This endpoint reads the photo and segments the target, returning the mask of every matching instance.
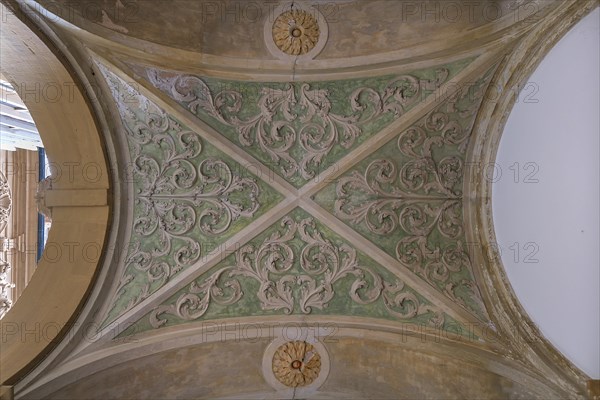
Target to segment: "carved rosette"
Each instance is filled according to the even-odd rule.
[[[304,341],[294,341],[283,344],[279,347],[274,354],[272,363],[273,373],[279,382],[291,388],[310,385],[319,375],[321,368],[321,356],[311,344]]]
[[[285,12],[281,14],[275,19],[272,30],[273,39],[277,47],[283,52],[289,55],[296,56],[305,54],[311,51],[316,45],[319,39],[320,33],[320,29],[317,19],[307,11],[298,9]]]

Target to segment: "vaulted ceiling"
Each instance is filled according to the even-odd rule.
[[[493,162],[504,123],[522,83],[559,37],[597,4],[593,1],[561,2],[514,1],[450,2],[333,1],[329,2],[95,1],[39,1],[6,2],[9,8],[54,47],[85,93],[102,141],[110,183],[108,199],[111,215],[93,281],[70,325],[44,351],[50,354],[1,379],[14,386],[16,398],[465,398],[586,398],[588,377],[555,350],[534,327],[512,292],[496,250],[486,166]],[[7,321],[23,321],[12,310]],[[69,225],[53,227],[56,237]],[[85,141],[88,132],[79,132],[77,140]]]

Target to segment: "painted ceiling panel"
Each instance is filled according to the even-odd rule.
[[[440,85],[451,79],[471,62],[471,58],[402,75],[344,80],[313,82],[287,82],[283,83],[231,81],[183,74],[151,68],[133,67],[136,72],[145,77],[154,85],[230,140],[271,168],[276,173],[296,187],[300,187],[362,143],[431,95]]]
[[[125,336],[164,326],[171,326],[191,321],[206,320],[239,316],[282,315],[287,314],[346,315],[379,318],[433,328],[444,329],[454,333],[469,335],[469,331],[403,282],[390,271],[381,266],[330,230],[305,211],[297,208],[219,264],[179,291],[162,305],[156,308],[122,335]]]
[[[277,17],[275,10],[278,4],[293,3],[284,1],[208,0],[144,0],[143,6],[133,1],[113,0],[87,0],[83,2],[74,2],[70,0],[38,0],[42,5],[58,15],[92,31],[117,32],[133,37],[187,50],[233,58],[256,59],[271,57],[262,40],[255,40],[262,36],[262,21],[267,20],[272,21]],[[420,2],[400,2],[385,0],[353,1],[342,0],[306,1],[312,13],[319,12],[336,28],[332,30],[332,40],[328,42],[325,54],[329,59],[352,56],[369,55],[400,49],[412,44],[426,42],[476,29],[491,21],[505,17],[518,18],[515,0],[491,0],[487,2],[472,2],[469,7],[460,6],[457,1],[446,4],[431,0]],[[440,18],[436,13],[448,14],[449,18]],[[427,28],[425,36],[422,30],[423,24]],[[456,12],[469,15],[461,18]]]
[[[330,2],[344,19],[336,22],[322,2],[179,1],[175,2],[94,0],[88,5],[101,12],[94,17],[60,0],[49,14],[37,1],[15,0],[30,20],[64,55],[81,84],[86,88],[103,134],[107,164],[112,164],[110,194],[111,219],[95,281],[63,339],[42,361],[9,379],[17,398],[109,397],[312,398],[588,398],[589,378],[555,350],[537,330],[512,291],[495,247],[490,180],[484,166],[493,164],[502,130],[520,86],[556,40],[598,3],[591,0],[559,2],[501,0],[481,3],[485,10],[499,10],[492,20],[469,2],[447,2],[466,11],[459,23],[423,19],[418,13],[409,15],[406,2],[342,0]],[[276,19],[263,14],[257,21],[205,18],[208,5],[241,8],[257,3]],[[422,11],[448,8],[444,2],[422,2]],[[140,8],[135,21],[119,18],[133,5]],[[256,328],[256,338],[244,333]]]
[[[470,310],[483,320],[488,319],[473,275],[464,226],[462,206],[462,193],[463,177],[466,171],[465,155],[476,114],[494,69],[437,106],[425,116],[368,157],[358,163],[350,171],[315,195],[316,202],[398,260],[404,266],[452,299]]]
[[[134,197],[132,231],[122,276],[105,323],[111,322],[156,292],[181,271],[195,264],[196,279],[179,290],[135,325],[129,333],[201,319],[276,314],[328,314],[387,318],[453,330],[444,325],[445,320],[455,327],[457,322],[437,308],[439,299],[429,299],[392,275],[397,266],[382,266],[334,235],[323,233],[327,223],[299,208],[265,231],[247,232],[249,243],[236,243],[237,252],[210,269],[200,260],[277,203],[306,197],[336,216],[398,261],[406,274],[415,274],[448,298],[472,312],[479,320],[488,320],[473,274],[464,232],[461,197],[465,155],[475,116],[492,72],[433,103],[433,109],[365,159],[355,158],[350,170],[315,195],[290,192],[281,194],[268,185],[270,179],[256,179],[246,164],[218,150],[198,127],[189,128],[138,90],[138,84],[128,83],[99,63],[115,98],[129,146]],[[141,73],[155,86],[184,107],[229,141],[254,157],[296,188],[309,182],[370,137],[379,135],[389,124],[420,104],[473,61],[467,59],[402,75],[319,82],[267,83],[226,81],[133,66],[135,73]]]
[[[111,321],[152,294],[183,269],[195,263],[272,206],[282,200],[282,196],[202,138],[200,134],[189,129],[141,94],[129,84],[100,65],[115,97],[128,141],[131,159],[131,179],[134,189],[134,219],[125,269],[107,321]]]

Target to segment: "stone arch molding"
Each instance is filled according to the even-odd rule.
[[[47,246],[34,274],[21,296],[0,322],[2,329],[2,350],[0,354],[0,385],[10,386],[19,381],[56,346],[83,305],[98,271],[109,223],[108,191],[110,187],[109,171],[102,137],[94,114],[77,77],[60,51],[25,18],[21,10],[3,2],[0,39],[2,48],[1,71],[11,82],[28,108],[37,125],[51,164],[51,189],[44,190],[42,208],[51,210],[53,223],[48,236]]]
[[[502,307],[494,312],[499,320],[509,321],[520,320],[520,325],[512,330],[510,324],[505,322],[498,325],[502,335],[516,342],[514,348],[516,352],[525,352],[549,360],[547,372],[555,376],[555,381],[562,385],[575,385],[575,392],[593,399],[598,396],[598,380],[594,381],[571,362],[544,337],[521,305],[508,280],[502,262],[494,228],[491,200],[493,178],[472,172],[467,180],[466,193],[470,194],[470,200],[465,206],[470,219],[469,223],[479,227],[478,232],[470,232],[469,240],[480,244],[482,250],[475,255],[475,260],[482,265],[481,271],[483,279],[490,280],[491,284],[486,286],[486,298]],[[563,36],[582,18],[597,7],[597,3],[578,4],[570,3],[561,12],[555,14],[535,27],[530,34],[517,43],[512,51],[501,64],[494,80],[495,93],[482,103],[475,129],[483,133],[476,137],[471,149],[471,162],[475,165],[485,166],[494,165],[500,141],[507,119],[524,85],[546,55]],[[518,339],[526,336],[531,339],[525,341]]]

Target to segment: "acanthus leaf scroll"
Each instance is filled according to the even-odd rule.
[[[147,69],[146,73],[151,83],[198,116],[203,112],[222,124],[237,130],[237,143],[245,149],[256,145],[265,158],[261,161],[274,163],[284,178],[292,178],[298,175],[305,180],[313,179],[319,167],[338,145],[343,149],[350,149],[362,134],[364,126],[382,116],[388,114],[396,118],[423,98],[425,93],[432,92],[448,79],[449,70],[441,68],[436,71],[436,78],[431,80],[421,79],[411,75],[402,75],[394,78],[381,90],[368,87],[357,87],[344,102],[351,112],[342,114],[332,112],[331,90],[324,89],[317,83],[289,83],[275,87],[263,86],[257,102],[258,112],[247,117],[247,103],[242,92],[230,88],[213,92],[205,81],[197,76],[172,74],[155,69]]]
[[[120,312],[127,310],[139,303],[181,270],[199,260],[203,251],[199,234],[209,238],[215,238],[229,230],[233,222],[240,218],[252,218],[261,206],[259,202],[260,188],[253,177],[243,177],[226,161],[218,156],[204,155],[203,140],[197,132],[187,129],[163,110],[105,67],[100,65],[116,100],[130,149],[131,163],[130,178],[134,184],[134,209],[133,232],[138,236],[138,240],[133,239],[125,261],[126,267],[116,293],[115,302],[128,290],[129,303]],[[143,282],[132,285],[140,273],[144,275]]]
[[[372,159],[362,171],[356,169],[338,179],[335,188],[334,214],[348,223],[364,228],[365,232],[379,236],[399,236],[394,251],[395,257],[405,266],[452,299],[482,317],[485,308],[471,276],[472,266],[463,237],[462,200],[462,182],[465,169],[463,158],[468,144],[474,116],[489,78],[485,77],[455,93],[415,124],[400,133],[394,144],[400,156],[395,158],[383,157]],[[439,237],[439,244],[433,244],[429,239],[434,236]],[[459,288],[462,295],[456,294]]]
[[[405,320],[424,315],[431,326],[440,327],[444,324],[444,315],[439,309],[422,301],[400,281],[388,282],[371,269],[360,264],[356,250],[344,243],[336,245],[324,237],[312,218],[304,218],[297,222],[291,217],[285,217],[281,223],[281,229],[274,232],[258,246],[250,244],[244,246],[235,253],[235,263],[218,269],[209,276],[195,281],[172,303],[159,306],[150,315],[150,324],[156,328],[165,325],[168,314],[184,320],[194,320],[203,317],[211,303],[226,305],[233,304],[249,293],[243,293],[240,277],[252,279],[260,285],[255,295],[263,311],[282,311],[287,314],[295,313],[310,314],[314,308],[323,310],[337,294],[335,284],[348,277],[354,277],[347,296],[356,304],[365,305],[381,300],[390,315],[400,320]],[[295,252],[291,242],[296,236],[303,243]]]

